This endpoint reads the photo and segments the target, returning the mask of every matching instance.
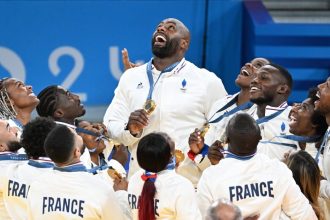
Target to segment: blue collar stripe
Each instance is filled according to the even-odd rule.
[[[148,63],[146,69],[147,67],[147,74],[149,82],[149,91],[148,95],[147,100],[151,100],[152,98],[152,94],[155,86],[163,73],[167,72],[171,72],[180,62],[177,62],[172,64],[164,69],[159,75],[154,85],[154,82],[152,72],[152,58]]]
[[[285,139],[297,141],[303,143],[314,143],[320,140],[321,138],[321,136],[306,136],[290,135],[282,135],[278,136],[275,137],[277,137]]]
[[[54,170],[60,171],[63,172],[87,172],[87,171],[86,167],[82,164],[78,164],[74,165],[65,167],[60,167],[54,166]]]
[[[0,161],[9,160],[17,161],[21,161],[28,160],[28,158],[26,154],[17,154],[13,153],[11,154],[1,154],[0,157]]]
[[[29,160],[28,163],[29,165],[37,168],[53,168],[54,166],[55,165],[51,162],[40,162],[33,160]]]
[[[209,122],[210,123],[216,123],[223,119],[225,117],[227,117],[234,114],[239,111],[251,108],[253,105],[253,103],[248,101],[248,102],[245,103],[241,105],[234,108],[228,112],[225,113],[221,115],[217,118]],[[232,102],[234,100],[233,98]],[[228,105],[227,109],[229,107]]]
[[[295,144],[285,143],[281,142],[267,141],[260,141],[260,143],[262,143],[269,144],[267,143],[278,145],[290,147],[296,149],[297,149],[297,145]]]
[[[274,114],[272,114],[268,116],[263,117],[256,120],[257,124],[259,124],[267,122],[281,114],[286,108],[283,109],[278,111],[273,113]]]
[[[251,155],[244,156],[240,156],[232,153],[228,151],[222,151],[223,154],[225,154],[225,158],[231,158],[239,160],[244,160],[242,161],[248,160],[252,158],[257,154],[255,153]]]

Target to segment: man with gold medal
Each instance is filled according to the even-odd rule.
[[[148,133],[159,131],[167,133],[175,142],[177,153],[177,160],[183,159],[183,155],[186,155],[189,150],[187,143],[190,132],[196,127],[202,127],[209,115],[213,102],[227,95],[221,80],[215,74],[204,69],[200,69],[184,58],[185,54],[188,49],[190,41],[190,35],[189,31],[181,21],[173,18],[168,18],[159,23],[152,37],[152,48],[153,58],[146,64],[131,68],[124,72],[115,91],[115,95],[105,114],[103,122],[107,128],[111,138],[128,146],[131,153],[129,176],[136,172],[139,168],[136,158],[136,148],[139,140]],[[190,180],[189,172],[182,172],[181,165],[177,169],[178,173],[182,173]],[[129,66],[133,67],[129,62]]]

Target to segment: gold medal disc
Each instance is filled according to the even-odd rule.
[[[175,156],[176,162],[177,164],[181,162],[185,159],[185,156],[181,150],[175,149]]]
[[[207,123],[205,124],[204,125],[200,130],[199,128],[200,135],[201,137],[205,137],[205,136],[208,131],[210,127],[211,126]]]
[[[144,107],[144,109],[147,113],[148,114],[150,115],[155,109],[156,108],[156,104],[153,100],[149,99],[145,102]]]

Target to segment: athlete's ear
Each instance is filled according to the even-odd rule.
[[[182,49],[183,48],[184,50],[188,50],[189,44],[189,40],[185,39],[181,39],[180,45]]]
[[[56,109],[54,112],[53,116],[55,119],[58,118],[63,118],[64,114],[64,111],[63,110],[59,108],[60,109]]]
[[[74,153],[74,157],[79,159],[81,155],[81,150],[77,147],[75,147],[74,150],[73,155]]]
[[[278,93],[281,94],[290,94],[290,89],[288,85],[284,84],[283,84],[279,86],[277,90]]]

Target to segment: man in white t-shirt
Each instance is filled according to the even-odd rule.
[[[84,150],[82,138],[73,130],[63,125],[57,125],[47,137],[44,144],[47,155],[54,161],[55,165],[54,170],[36,179],[30,188],[28,198],[28,213],[30,219],[78,219],[98,219],[119,220],[124,218],[117,201],[111,184],[87,172],[86,168],[80,161],[80,157]]]
[[[18,131],[19,130],[15,127],[11,127],[9,123],[5,120],[0,120],[0,169],[3,174],[10,164],[16,164],[23,163],[27,161],[27,156],[22,154],[17,154],[17,150],[21,149],[21,145],[18,141],[17,135]],[[3,199],[2,191],[0,189],[0,219],[5,220],[10,219],[10,218],[4,204]]]
[[[261,139],[260,128],[252,117],[245,113],[239,113],[231,118],[226,129],[227,140],[228,144],[228,151],[224,151],[225,158],[216,165],[208,168],[204,171],[197,187],[198,201],[201,212],[205,215],[207,209],[217,198],[227,198],[241,209],[243,217],[247,217],[256,215],[260,215],[260,219],[278,219],[282,211],[293,219],[304,219],[309,220],[317,218],[307,198],[303,195],[293,179],[291,171],[283,163],[276,159],[270,159],[266,156],[262,154],[256,154],[257,146]]]
[[[46,155],[43,146],[44,141],[47,135],[55,126],[55,124],[53,120],[46,118],[36,118],[25,125],[21,138],[21,143],[29,159],[28,162],[22,163],[15,163],[8,166],[6,170],[0,173],[0,190],[3,194],[3,200],[7,211],[11,219],[26,219],[27,215],[27,197],[30,185],[35,179],[35,178],[44,173],[51,171],[53,164],[51,160]]]

